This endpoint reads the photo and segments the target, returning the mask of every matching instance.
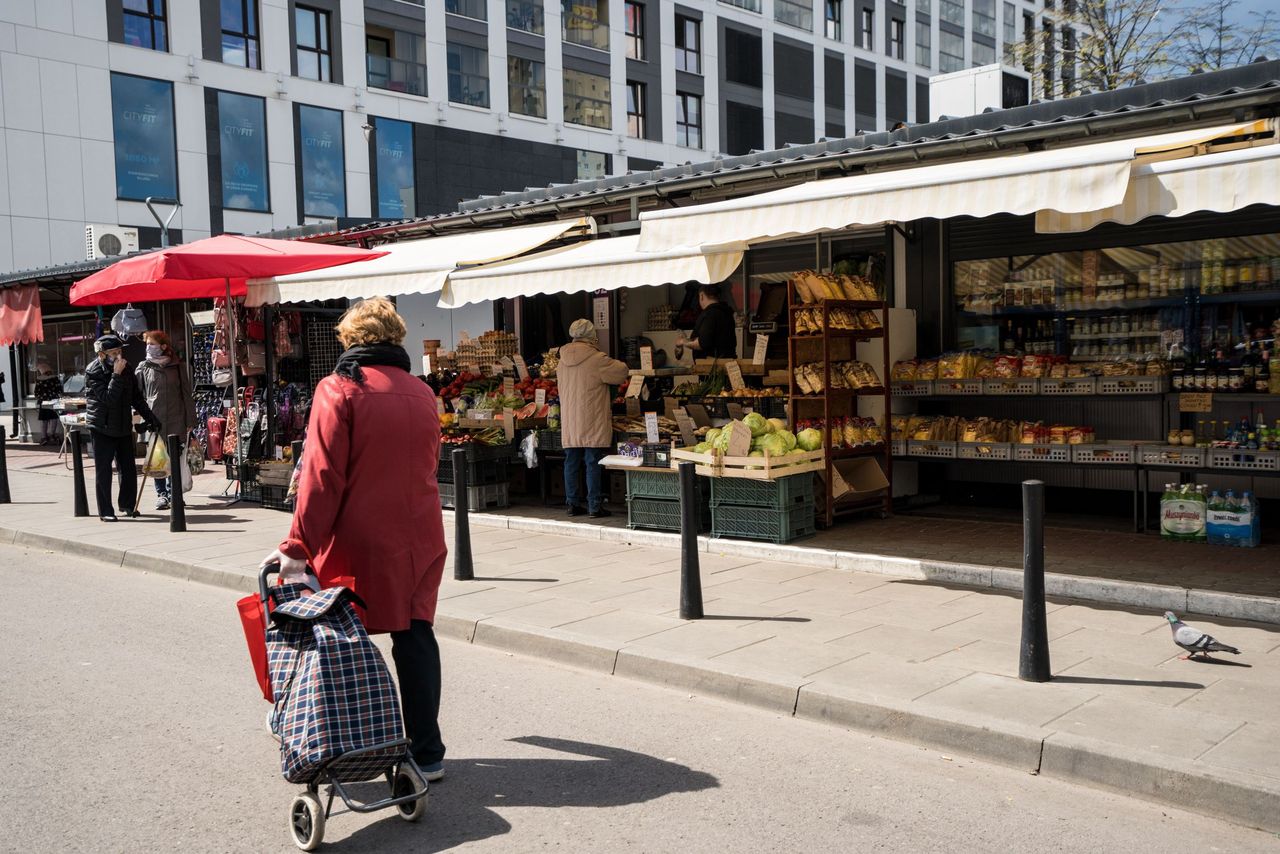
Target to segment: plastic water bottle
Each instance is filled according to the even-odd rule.
[[[1223,510],[1223,504],[1221,496],[1217,490],[1213,490],[1209,497],[1207,509],[1211,511]]]
[[[1223,509],[1229,512],[1239,512],[1239,502],[1235,495],[1233,490],[1227,490],[1225,496]]]

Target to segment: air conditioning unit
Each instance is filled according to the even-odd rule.
[[[86,242],[86,259],[91,260],[126,255],[139,250],[139,234],[137,228],[102,224],[89,224],[85,226]]]

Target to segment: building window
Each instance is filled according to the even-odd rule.
[[[540,35],[544,34],[544,10],[542,0],[507,0],[506,5],[507,24],[509,28]]]
[[[995,37],[995,0],[972,0],[972,26],[975,33]]]
[[[701,21],[677,15],[675,19],[675,66],[677,70],[697,74],[701,74]]]
[[[485,108],[490,107],[487,50],[457,43],[448,43],[447,50],[448,83],[449,101],[474,107]]]
[[[917,0],[915,6],[917,14],[924,15],[930,15],[932,12],[932,0]]]
[[[601,180],[607,176],[608,168],[608,156],[602,153],[582,150],[577,150],[577,181]]]
[[[511,112],[523,115],[545,118],[547,114],[546,107],[545,63],[520,57],[508,56],[508,99]]]
[[[445,0],[445,9],[447,13],[461,16],[478,20],[487,20],[487,0]]]
[[[719,0],[722,4],[736,7],[759,14],[761,11],[761,5],[760,0]]]
[[[624,34],[626,45],[626,57],[634,59],[645,60],[644,27],[644,5],[629,0],[624,5]]]
[[[972,63],[974,67],[978,67],[988,65],[995,63],[996,55],[996,50],[994,46],[982,43],[975,39],[972,43]]]
[[[932,68],[931,23],[917,15],[915,25],[916,59],[916,64],[925,68]]]
[[[123,28],[123,44],[160,51],[168,51],[165,0],[123,0],[122,6]]]
[[[367,82],[370,87],[411,94],[424,97],[428,95],[427,82],[427,67],[424,62],[425,56],[425,40],[423,36],[404,31],[379,28],[376,32],[366,33],[366,60]]]
[[[143,200],[148,197],[178,198],[176,155],[176,145],[172,83],[117,73],[111,73],[111,90],[117,195],[118,199]]]
[[[812,0],[774,0],[775,20],[793,27],[812,32],[813,28],[813,19]]]
[[[562,0],[562,37],[564,41],[582,46],[605,51],[609,50],[609,0]]]
[[[677,93],[676,140],[677,145],[692,148],[702,148],[702,99],[698,95],[683,93]]]
[[[1003,9],[1002,34],[1004,49],[1004,60],[1006,64],[1013,65],[1017,46],[1017,10],[1013,3],[1003,2]]]
[[[570,123],[605,129],[612,128],[611,114],[610,80],[606,77],[572,69],[564,69],[563,76],[564,120]]]
[[[301,173],[304,216],[331,218],[345,216],[345,169],[341,111],[302,105],[297,106],[300,157],[298,165]]]
[[[1027,12],[1023,12],[1023,52],[1024,54],[1023,65],[1024,70],[1029,73],[1033,71],[1033,44],[1035,29],[1034,14]]]
[[[332,81],[332,57],[330,38],[330,12],[298,5],[295,7],[296,53],[298,76],[321,81]]]
[[[222,62],[255,69],[261,68],[259,50],[258,15],[257,0],[221,0],[220,11],[221,43]]]
[[[1075,33],[1070,29],[1063,29],[1062,34],[1062,57],[1060,69],[1060,74],[1062,82],[1062,94],[1066,97],[1074,96],[1076,87],[1075,76],[1076,50]]]
[[[635,138],[645,138],[645,98],[646,88],[643,83],[632,81],[626,81],[626,105],[628,129],[627,130],[628,136]]]
[[[890,41],[888,49],[888,55],[892,58],[903,59],[905,54],[905,22],[897,19],[891,19],[890,24]]]
[[[859,46],[867,50],[875,50],[874,25],[874,10],[865,8],[861,10],[860,31],[860,41]]]
[[[415,198],[413,125],[408,122],[377,117],[373,120],[375,128],[372,141],[375,149],[375,158],[377,198],[377,216],[384,219],[402,219],[415,216],[416,207]]]
[[[941,20],[963,27],[965,23],[964,6],[962,0],[940,0],[940,14]]]
[[[1043,85],[1043,96],[1051,100],[1054,96],[1056,75],[1055,70],[1056,59],[1055,52],[1055,39],[1054,24],[1046,19],[1043,23],[1043,63],[1042,67]]]
[[[226,92],[217,92],[217,106],[219,133],[219,157],[221,164],[222,207],[228,209],[264,212],[270,211],[265,111],[264,98]]]
[[[842,24],[843,0],[825,0],[825,34],[828,39],[839,41],[842,37]]]
[[[965,66],[964,57],[964,38],[946,30],[940,30],[939,70],[944,73],[962,70]]]

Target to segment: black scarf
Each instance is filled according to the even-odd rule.
[[[336,375],[350,379],[359,384],[364,383],[364,376],[360,366],[371,366],[376,365],[397,367],[407,372],[410,370],[410,361],[407,353],[401,346],[383,343],[379,344],[353,346],[346,350],[339,358],[333,371]]]

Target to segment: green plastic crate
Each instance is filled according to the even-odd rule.
[[[647,498],[629,498],[627,502],[628,510],[628,527],[677,532],[681,530],[681,510],[679,501]],[[699,532],[704,532],[710,528],[710,508],[704,505],[700,508]]]
[[[678,472],[673,469],[670,474],[655,472],[626,470],[627,498],[648,498],[678,500],[680,495],[680,480]],[[703,488],[699,478],[696,484],[700,494]]]
[[[814,503],[810,501],[787,510],[764,509],[760,507],[720,504],[712,507],[712,520],[711,533],[712,537],[728,537],[765,540],[781,545],[816,533]]]
[[[811,472],[782,477],[772,481],[730,477],[711,478],[711,506],[725,505],[747,506],[778,510],[785,510],[807,504],[812,505],[815,499],[814,474]]]

